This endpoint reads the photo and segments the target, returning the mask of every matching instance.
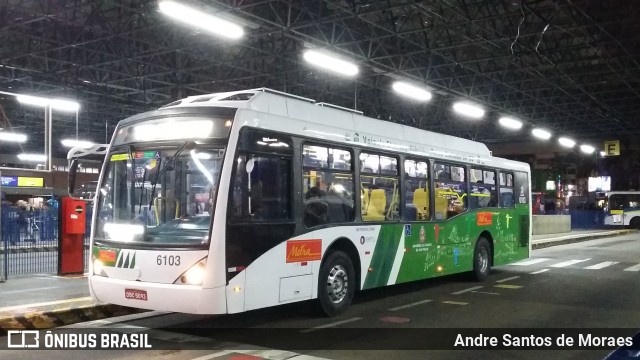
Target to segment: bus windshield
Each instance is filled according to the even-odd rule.
[[[138,149],[131,146],[127,149],[110,154],[107,158],[108,162],[98,194],[95,240],[124,243],[147,244],[151,245],[190,246],[207,244],[209,231],[215,203],[214,198],[218,183],[225,148],[209,146],[197,146],[192,142],[185,142],[182,146]]]

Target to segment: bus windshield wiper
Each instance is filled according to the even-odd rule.
[[[168,170],[172,166],[176,159],[183,151],[189,147],[193,146],[195,143],[192,141],[185,141],[181,146],[170,159],[166,162],[164,166],[158,170],[151,184],[152,187],[150,199],[149,210],[153,204],[155,193],[157,183],[161,175]],[[160,158],[158,166],[160,166],[161,159]]]
[[[131,166],[132,175],[131,182],[131,214],[135,214],[135,199],[136,179],[137,174],[136,172],[136,168],[134,156],[135,154],[135,148],[133,145],[129,145],[128,150],[128,158],[130,162]]]
[[[139,203],[139,210],[138,215],[140,215],[142,210],[142,204],[143,198],[145,191],[145,187],[144,187],[146,179],[146,176],[148,171],[148,167],[145,166],[143,176],[140,187],[140,199],[138,205]]]

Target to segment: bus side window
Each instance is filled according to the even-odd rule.
[[[499,193],[500,201],[500,207],[507,208],[513,207],[515,204],[514,192],[513,183],[513,174],[509,173],[501,172],[499,173],[500,183],[500,195]]]
[[[233,207],[230,212],[232,218],[238,221],[286,220],[291,218],[290,207],[289,174],[291,160],[276,156],[267,156],[253,157],[245,155],[240,155],[237,160],[236,174],[232,186],[233,191],[230,195],[232,198],[230,202]],[[254,165],[248,172],[246,164],[250,162]]]
[[[303,221],[306,228],[333,223],[353,222],[355,218],[353,172],[351,152],[347,150],[317,145],[303,144],[303,155],[304,159],[308,158],[315,159],[315,161],[303,161]]]
[[[361,174],[360,178],[361,190],[361,214],[363,221],[394,221],[400,219],[400,190],[398,164],[397,159],[393,157],[362,152],[360,153],[361,167]]]
[[[486,170],[475,169],[471,168],[471,188],[469,194],[469,207],[472,209],[498,206],[497,193],[495,183],[495,172]]]
[[[431,219],[429,198],[430,196],[430,185],[428,169],[428,163],[425,161],[405,160],[404,164],[405,178],[405,208],[406,210],[405,219],[411,221],[427,221]]]
[[[435,191],[434,195],[435,203],[435,214],[436,220],[445,220],[466,211],[468,206],[466,182],[466,169],[461,166],[434,163],[434,174],[436,174]]]

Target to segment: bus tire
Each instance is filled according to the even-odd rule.
[[[629,224],[629,227],[633,229],[640,229],[640,217],[635,217],[633,218],[632,218]]]
[[[318,303],[321,311],[324,315],[332,317],[341,313],[349,307],[353,299],[356,286],[356,278],[354,268],[351,260],[345,252],[339,251],[334,251],[328,255],[321,265],[318,283]]]
[[[483,237],[479,237],[475,248],[473,260],[473,278],[477,281],[485,281],[488,277],[490,273],[491,269],[491,259],[492,255],[491,252],[491,248],[488,240]]]

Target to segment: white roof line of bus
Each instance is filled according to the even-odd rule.
[[[251,104],[260,96],[253,96],[247,100],[238,100],[218,101],[216,100],[238,94],[254,92],[257,95],[261,93],[285,97],[293,100],[297,100],[308,104],[321,105],[316,107],[325,109],[328,111],[338,111],[350,114],[355,121],[356,117],[379,122],[387,122],[382,120],[369,117],[362,114],[356,110],[325,103],[316,103],[315,100],[271,89],[267,88],[256,88],[251,89],[236,91],[216,93],[193,96],[182,99],[180,103],[170,106],[162,108],[165,109],[187,107],[209,107],[213,106],[222,107],[236,107],[239,109],[246,108],[251,109]],[[470,152],[464,151],[459,149],[455,150],[433,146],[436,149],[450,150],[453,154],[457,153],[481,159],[495,158],[508,161],[513,161],[511,160],[494,157],[484,143],[454,136],[417,128],[402,124],[394,123],[394,125],[405,129],[418,130],[430,133],[436,135],[449,137],[460,141],[464,141],[484,148],[482,153]],[[201,97],[212,97],[209,101],[191,103]],[[298,119],[302,121],[307,120]]]

